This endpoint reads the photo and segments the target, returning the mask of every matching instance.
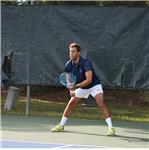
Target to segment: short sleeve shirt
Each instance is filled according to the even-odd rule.
[[[84,58],[80,57],[79,63],[77,65],[72,62],[72,60],[70,60],[66,63],[65,68],[65,72],[69,72],[75,75],[77,79],[77,84],[80,83],[86,79],[85,72],[88,71],[92,71],[93,75],[93,78],[92,83],[85,87],[83,87],[83,89],[87,89],[92,87],[98,84],[100,84],[100,80],[99,78],[94,71],[94,69],[92,63],[88,58]]]

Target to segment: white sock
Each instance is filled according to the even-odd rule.
[[[68,117],[67,119],[64,115],[61,120],[60,125],[64,126],[68,119]]]
[[[112,128],[112,121],[110,117],[109,117],[105,119],[106,123],[108,124],[109,128]]]

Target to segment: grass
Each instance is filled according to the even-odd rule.
[[[132,121],[149,122],[149,118],[148,107],[138,107],[140,108],[133,107],[115,106],[117,105],[108,104],[108,107],[112,114],[112,116],[113,120],[124,121]],[[44,116],[57,117],[61,117],[64,110],[67,104],[66,103],[56,102],[43,101],[39,100],[35,100],[31,99],[30,104],[30,108],[29,115],[32,116]],[[102,119],[102,116],[100,112],[99,114],[99,109],[96,107],[87,107],[80,105],[78,105],[74,110],[71,117],[73,118],[88,119],[93,119],[97,120],[98,119]],[[4,108],[3,110],[5,101],[6,100],[2,99],[1,104],[1,112],[2,114],[13,115],[25,115],[26,106],[26,102],[25,100],[21,100],[17,101],[16,108],[10,111],[5,111]]]

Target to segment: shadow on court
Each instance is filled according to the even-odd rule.
[[[143,142],[149,142],[149,139],[146,138],[130,137],[129,136],[116,135],[114,137],[111,137],[111,138],[115,138],[117,140],[116,138],[121,138],[125,140],[131,140],[132,141],[134,140],[134,141],[140,142],[140,141],[143,141]],[[77,132],[77,131],[63,131],[67,133],[67,132],[74,133],[74,134],[92,135],[92,136],[102,136],[102,137],[108,137],[106,135],[101,135],[102,134],[84,133],[84,132]],[[109,138],[110,138],[110,137]]]
[[[114,125],[116,130],[116,136],[112,137],[105,136],[108,128],[104,121],[102,120],[98,120],[76,119],[70,119],[65,127],[65,131],[64,132],[56,133],[50,132],[50,130],[54,125],[59,123],[60,119],[61,118],[42,117],[18,116],[2,115],[1,119],[2,121],[2,140],[14,140],[19,142],[20,141],[29,141],[39,143],[58,143],[59,145],[63,144],[80,145],[87,145],[105,147],[117,147],[136,148],[134,147],[143,148],[148,148],[149,146],[149,125],[148,123],[134,122],[118,122],[114,121]]]

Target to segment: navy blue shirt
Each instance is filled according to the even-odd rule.
[[[85,72],[88,71],[92,71],[93,75],[92,79],[92,83],[85,87],[83,87],[83,89],[87,89],[92,87],[98,84],[100,84],[100,80],[94,71],[94,70],[93,66],[91,62],[88,58],[83,58],[81,56],[77,65],[72,62],[74,61],[70,60],[68,61],[65,66],[65,72],[69,72],[75,75],[77,79],[77,83],[76,84],[80,83],[86,79]]]

